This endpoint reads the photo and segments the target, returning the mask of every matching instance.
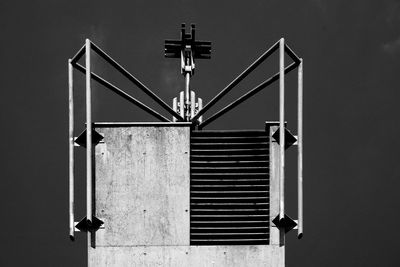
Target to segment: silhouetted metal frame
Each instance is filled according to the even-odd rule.
[[[221,116],[235,107],[254,95],[266,87],[270,85],[276,81],[279,80],[279,72],[250,90],[245,94],[229,104],[208,118],[202,123],[198,125],[199,129],[201,129]],[[285,69],[285,74],[286,74],[293,70],[297,67],[297,63],[294,62],[287,67]]]
[[[208,103],[192,118],[192,121],[195,121],[201,116],[209,109],[213,106],[225,95],[229,92],[240,82],[277,50],[279,49],[279,41],[266,51],[257,59],[245,70],[240,74],[216,96]],[[197,126],[201,129],[235,107],[243,102],[263,89],[278,80],[279,80],[279,72],[278,72],[246,93],[211,116],[202,123]],[[293,51],[289,46],[285,44],[285,51],[294,62],[285,68],[285,75],[298,67],[300,63],[300,59]]]
[[[101,49],[95,44],[89,40],[91,44],[91,49],[112,66],[117,70],[125,77],[137,86],[141,90],[149,96],[162,107],[179,121],[184,121],[184,119],[159,97],[146,86],[130,73],[116,61],[110,56]],[[161,119],[161,115],[156,112],[120,89],[113,85],[111,86],[114,92],[119,91],[119,95],[127,99],[134,104],[139,106],[142,109],[150,113],[154,116],[163,121],[171,121],[164,117]],[[71,60],[72,65],[76,68],[80,67],[79,66],[78,61],[86,52],[83,46],[74,56]],[[106,80],[93,73],[92,74],[93,79],[94,79],[108,88],[111,89],[110,87],[104,84],[108,83],[110,85]],[[119,89],[114,91],[113,89]]]
[[[276,50],[279,46],[279,42],[277,42],[269,49],[265,52],[255,61],[246,69],[240,74],[218,94],[208,103],[204,106],[202,110],[200,110],[192,120],[195,121],[209,109],[214,105],[225,95],[230,91],[242,80],[258,66]]]
[[[96,81],[125,99],[164,122],[170,122],[170,120],[136,99],[119,88],[91,71],[91,52],[92,50],[104,59],[143,91],[170,113],[180,121],[183,121],[183,117],[175,111],[143,84],[97,46],[88,39],[86,39],[84,47],[80,48],[73,58],[68,60],[68,83],[69,105],[69,132],[68,136],[69,140],[69,235],[71,240],[74,240],[75,227],[74,200],[74,107],[73,68],[74,68],[85,74],[86,86],[86,123],[87,127],[86,134],[86,182],[87,186],[86,191],[86,217],[89,223],[92,223],[93,213],[93,166],[92,162],[93,158],[92,131],[93,127],[92,118],[92,92],[91,81],[92,79]],[[85,54],[85,67],[76,62]],[[92,232],[88,231],[88,241],[90,242]]]
[[[91,71],[91,75],[92,79],[109,89],[125,99],[130,102],[134,104],[143,110],[148,112],[149,113],[162,121],[166,122],[170,122],[170,120],[152,109],[135,98],[125,92],[124,91],[113,84],[107,81],[98,75],[92,72]],[[79,71],[85,74],[86,72],[86,68],[78,63],[75,63],[74,67]]]
[[[281,148],[280,159],[280,219],[284,218],[284,137],[284,75],[298,67],[298,182],[298,237],[301,238],[303,233],[303,133],[303,61],[287,46],[282,38],[263,54],[227,86],[191,119],[195,121],[220,100],[225,95],[275,51],[279,48],[280,54],[280,71],[225,107],[203,122],[199,124],[199,128],[201,129],[213,121],[266,87],[279,79],[280,81],[280,130],[280,144]],[[74,180],[73,137],[74,130],[73,83],[73,75],[72,66],[86,75],[86,124],[90,127],[87,127],[87,140],[92,140],[91,93],[91,79],[93,79],[144,110],[161,120],[169,122],[168,119],[134,98],[117,87],[94,73],[90,69],[90,52],[92,49],[98,54],[154,100],[180,121],[184,121],[183,117],[175,111],[168,105],[119,64],[98,47],[89,40],[87,38],[85,45],[77,52],[73,58],[68,61],[69,105],[69,154],[70,160],[69,164],[70,206],[70,237],[74,240]],[[91,142],[87,142],[87,220],[92,221],[92,172],[92,157],[92,146]],[[284,51],[295,61],[290,65],[284,68]],[[84,54],[86,54],[86,68],[77,63]]]
[[[191,120],[195,121],[220,100],[225,95],[230,91],[242,80],[277,50],[279,49],[279,72],[275,74],[217,112],[197,126],[201,129],[235,107],[251,97],[266,87],[279,80],[279,114],[280,136],[280,149],[279,188],[280,205],[279,206],[279,218],[283,219],[285,215],[284,188],[285,175],[284,171],[285,153],[285,139],[284,122],[285,118],[284,113],[285,84],[284,75],[297,68],[298,68],[298,157],[298,238],[303,237],[303,142],[303,62],[289,46],[285,44],[283,37],[265,52],[245,70],[240,74],[217,95],[201,110]],[[285,68],[285,63],[284,58],[285,52],[294,62]]]

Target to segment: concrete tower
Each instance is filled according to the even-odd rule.
[[[302,195],[302,61],[281,39],[263,54],[215,97],[203,107],[202,101],[190,88],[190,79],[194,75],[195,59],[208,59],[211,54],[211,41],[196,41],[194,24],[188,34],[183,24],[180,40],[165,40],[165,57],[180,59],[182,74],[185,79],[185,90],[174,99],[172,108],[97,46],[88,40],[73,58],[69,60],[70,126],[69,134],[70,156],[70,238],[74,240],[76,231],[86,232],[88,237],[88,266],[285,266],[285,233],[297,227],[299,239],[303,235]],[[260,122],[260,128],[253,130],[225,130],[211,131],[202,129],[220,116],[279,79],[280,91],[280,118],[274,122]],[[91,115],[91,83],[93,79],[127,100],[153,115],[162,122],[137,123],[93,122]],[[280,71],[213,115],[203,120],[203,114],[276,50],[280,55]],[[153,99],[171,115],[171,120],[165,117],[90,70],[90,51],[94,51]],[[285,214],[284,199],[285,150],[294,145],[298,146],[298,220],[293,220]],[[87,164],[86,176],[87,182],[86,215],[80,222],[75,222],[74,205],[74,146],[81,146],[85,148]],[[285,73],[298,68],[298,135],[294,136],[285,128],[284,105]],[[86,130],[79,136],[74,138],[73,68],[84,73],[86,77]],[[294,61],[285,68],[284,63],[285,52]],[[86,66],[79,65],[78,60],[85,55]]]

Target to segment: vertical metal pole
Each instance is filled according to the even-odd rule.
[[[180,93],[180,114],[182,118],[185,118],[184,111],[184,105],[185,107],[184,100],[184,93],[182,90]]]
[[[177,97],[173,98],[173,109],[176,113],[177,111]],[[176,122],[177,120],[177,118],[175,117],[173,117],[173,122]]]
[[[194,91],[190,91],[191,95],[190,93],[190,109],[191,115],[190,113],[190,118],[193,118],[195,114],[196,102],[195,93]]]
[[[202,98],[198,98],[198,112],[200,112],[200,111],[203,107],[203,103]],[[202,124],[203,118],[203,116],[200,116],[198,120],[200,125],[201,122]]]
[[[298,142],[298,199],[298,238],[300,239],[303,235],[303,61],[304,60],[300,59],[300,63],[298,67]]]
[[[190,96],[189,84],[190,80],[190,73],[188,72],[186,72],[185,77],[185,96],[186,112],[185,111],[186,115],[185,121],[186,120],[188,121],[190,117],[190,110],[189,106]]]
[[[86,128],[87,126],[86,133],[86,170],[87,178],[86,176],[87,188],[87,220],[92,223],[92,124],[91,101],[91,60],[90,56],[91,48],[90,40],[86,38],[86,50],[85,54],[86,72]]]
[[[74,113],[73,90],[73,70],[72,61],[70,58],[68,61],[68,79],[69,101],[69,230],[70,240],[74,240],[74,211]]]
[[[285,152],[285,143],[284,112],[284,100],[285,96],[284,85],[284,68],[285,70],[284,63],[284,38],[280,38],[279,55],[279,73],[280,71],[279,78],[279,102],[280,102],[279,106],[280,112],[279,110],[280,124],[279,128],[280,138],[279,136],[280,144],[280,188],[279,186],[280,192],[280,210],[279,214],[281,219],[285,218],[284,217],[285,212],[284,201],[284,180],[285,176],[284,174]]]

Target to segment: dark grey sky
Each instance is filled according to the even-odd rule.
[[[400,147],[399,105],[400,35],[400,1],[330,1],[326,0],[274,1],[1,1],[0,6],[0,62],[1,136],[1,154],[0,205],[2,213],[0,224],[0,266],[84,266],[86,262],[86,240],[78,234],[75,244],[68,240],[67,60],[83,45],[86,36],[94,41],[168,102],[182,89],[183,79],[179,74],[179,61],[163,58],[163,39],[178,38],[180,23],[197,23],[197,37],[214,42],[212,60],[196,62],[197,71],[192,84],[198,94],[207,102],[266,49],[282,36],[305,61],[305,237],[299,242],[291,232],[287,239],[287,266],[399,266],[398,241],[400,166],[397,153]],[[263,128],[263,121],[277,119],[277,88],[276,84],[210,125],[211,129]],[[149,117],[100,87],[95,86],[95,119],[101,121],[150,121]],[[278,70],[277,58],[273,57],[222,102],[227,102]],[[157,107],[115,73],[104,62],[95,59],[95,70],[152,106]],[[296,218],[295,161],[289,160],[287,199],[291,216]],[[288,76],[288,126],[295,132],[295,74]],[[77,73],[76,77],[79,90],[77,129],[83,129],[83,76]],[[84,190],[80,188],[77,193],[77,214],[84,215]],[[84,173],[78,170],[77,177],[84,181]],[[289,158],[296,155],[292,148]]]

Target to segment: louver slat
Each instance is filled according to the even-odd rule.
[[[190,215],[191,223],[190,233],[191,245],[269,245],[269,139],[265,131],[193,131],[191,137],[191,211]]]

